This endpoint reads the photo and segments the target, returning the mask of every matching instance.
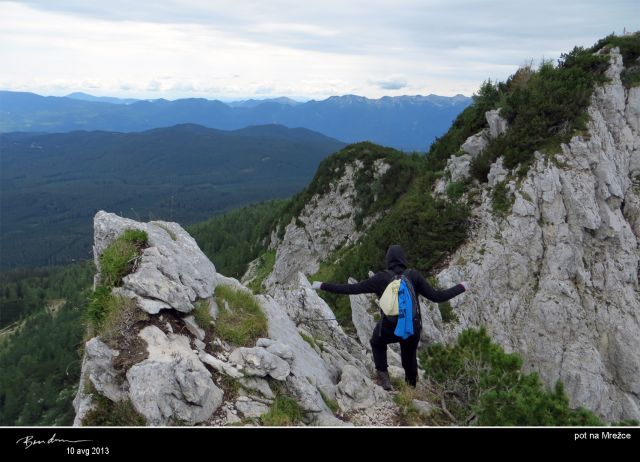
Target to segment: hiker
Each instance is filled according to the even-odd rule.
[[[406,326],[408,332],[413,333],[405,338],[396,335],[400,317],[388,317],[383,313],[381,319],[376,325],[370,341],[379,383],[386,390],[392,389],[388,372],[387,353],[387,344],[400,342],[402,366],[405,372],[405,380],[408,385],[415,387],[417,382],[417,349],[421,334],[422,322],[417,294],[422,295],[431,301],[438,303],[442,303],[468,290],[470,286],[466,281],[446,290],[435,290],[417,270],[409,269],[404,251],[400,245],[390,245],[386,255],[386,270],[378,273],[366,280],[355,284],[337,284],[314,281],[312,288],[323,290],[339,294],[352,294],[375,293],[380,299],[387,287],[394,279],[399,279],[402,274],[408,282],[407,286],[409,291],[413,291],[413,325]]]

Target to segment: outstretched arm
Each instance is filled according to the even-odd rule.
[[[355,284],[343,284],[325,283],[327,282],[320,283],[320,289],[334,293],[341,294],[349,294],[378,293],[381,283],[385,285],[382,279],[383,276],[378,273],[370,278]]]
[[[425,279],[422,275],[418,273],[417,283],[415,287],[416,291],[417,292],[425,297],[432,302],[441,303],[445,302],[466,291],[464,284],[457,284],[457,285],[445,290],[435,290]]]

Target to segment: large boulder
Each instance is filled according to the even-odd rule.
[[[313,382],[313,386],[318,388],[331,398],[335,397],[335,386],[326,364],[318,354],[300,335],[296,326],[283,307],[270,296],[260,295],[258,298],[268,321],[268,331],[270,339],[274,340],[289,347],[293,353],[293,359],[291,363],[291,372],[293,376],[300,377],[309,384],[309,380]],[[324,402],[320,399],[316,407],[323,407]],[[317,391],[312,396],[320,398]]]
[[[344,412],[361,409],[366,409],[374,406],[377,402],[388,399],[387,393],[379,386],[374,383],[370,378],[366,376],[357,368],[351,365],[345,365],[342,371],[342,376],[337,388],[337,403]]]
[[[375,303],[372,295],[358,294],[358,295],[349,295],[352,314],[352,321],[356,330],[356,333],[360,342],[367,350],[371,351],[370,340],[376,324],[371,311],[375,311]],[[348,282],[352,284],[358,281],[351,277]]]
[[[285,380],[290,373],[290,366],[285,360],[261,347],[248,348],[244,347],[240,347],[233,351],[229,357],[229,361],[242,371],[245,375],[262,377],[269,376],[280,381]]]
[[[119,355],[119,352],[110,348],[103,342],[98,337],[94,337],[85,344],[85,353],[87,361],[87,366],[86,375],[98,392],[113,401],[120,401],[127,398],[126,384],[124,384],[124,377],[115,370],[113,363],[114,359]]]
[[[155,326],[147,326],[138,334],[148,344],[149,358],[131,367],[126,374],[130,388],[129,395],[134,408],[153,425],[165,425],[174,421],[182,421],[192,424],[202,422],[210,418],[215,410],[222,404],[223,392],[214,383],[209,372],[189,346],[189,339],[183,335],[173,334],[167,335]]]
[[[144,230],[148,236],[148,246],[143,252],[135,272],[124,277],[122,286],[117,292],[135,300],[141,308],[151,314],[156,314],[162,309],[171,308],[187,313],[194,308],[194,301],[212,296],[217,282],[215,267],[202,252],[193,238],[178,223],[155,221],[143,223],[120,217],[114,214],[100,211],[94,216],[94,258],[97,268],[100,268],[100,256],[107,247],[127,229]],[[99,272],[96,280],[99,282]]]

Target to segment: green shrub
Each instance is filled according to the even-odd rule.
[[[303,413],[302,409],[295,399],[284,395],[277,395],[268,413],[262,415],[260,418],[262,425],[267,426],[291,426],[302,421],[303,417]]]
[[[420,413],[413,403],[413,400],[417,398],[417,394],[416,389],[406,384],[406,382],[402,380],[392,380],[392,384],[397,392],[392,399],[398,406],[401,425],[416,426],[420,426],[428,424],[428,420],[426,416]]]
[[[103,396],[93,389],[92,397],[95,405],[85,416],[82,421],[82,426],[146,426],[146,419],[135,410],[130,400],[126,400],[114,402]]]
[[[102,284],[106,286],[119,286],[123,277],[132,271],[136,260],[140,254],[143,248],[147,245],[148,237],[146,231],[128,229],[104,250],[99,259]]]
[[[505,215],[508,214],[515,199],[515,198],[509,191],[506,180],[496,184],[493,190],[492,195],[492,207],[493,211],[501,215]]]
[[[325,393],[320,390],[320,394],[323,400],[332,413],[335,414],[339,411],[339,406],[337,402],[338,401],[333,400],[326,395]]]
[[[215,291],[215,295],[221,303],[215,330],[221,339],[236,345],[245,346],[252,346],[258,338],[267,337],[267,319],[261,308],[259,303],[253,295],[241,289],[237,289],[230,286],[218,285]],[[224,300],[228,303],[230,310],[224,309]]]
[[[307,335],[302,332],[299,332],[300,335],[303,340],[310,345],[313,349],[317,349],[318,347],[313,337],[311,337]]]
[[[89,324],[96,330],[100,330],[108,314],[115,309],[117,302],[116,298],[111,293],[111,287],[104,286],[100,286],[90,295],[86,313]]]
[[[411,183],[414,176],[419,173],[425,164],[424,157],[417,154],[406,154],[391,148],[383,147],[367,142],[363,142],[350,145],[323,160],[318,167],[315,175],[308,187],[287,202],[278,221],[280,238],[284,237],[284,229],[293,218],[298,216],[314,195],[327,193],[332,185],[343,175],[347,165],[359,161],[364,165],[356,172],[354,184],[356,191],[354,217],[357,223],[362,224],[364,217],[372,216],[389,207],[403,194]],[[390,169],[380,178],[374,181],[373,177],[374,173],[373,166],[377,159],[382,159],[390,165]]]
[[[148,317],[146,313],[138,308],[134,301],[128,298],[111,294],[111,288],[103,286],[99,286],[90,297],[86,313],[86,318],[90,327],[107,342],[114,340],[124,334],[126,330],[138,321],[146,320]]]
[[[604,72],[608,66],[607,56],[594,55],[593,50],[577,47],[569,53],[562,55],[556,67],[551,61],[544,61],[535,72],[528,66],[517,72],[504,84],[498,85],[502,92],[500,97],[501,115],[508,121],[509,129],[504,136],[491,140],[485,151],[472,162],[471,173],[477,180],[486,181],[490,166],[499,156],[503,156],[505,168],[512,169],[520,164],[519,175],[524,175],[533,161],[535,150],[551,153],[557,152],[561,143],[566,143],[578,131],[586,129],[587,117],[586,113],[595,86],[605,81]]]
[[[560,382],[552,391],[546,389],[536,373],[526,374],[522,372],[522,358],[516,353],[508,354],[498,345],[492,342],[485,329],[467,329],[460,334],[455,345],[445,346],[438,344],[430,345],[420,353],[420,363],[433,387],[440,390],[441,398],[454,424],[466,424],[475,416],[479,425],[516,425],[529,426],[552,425],[598,425],[602,422],[590,411],[583,409],[571,409]]]
[[[449,323],[458,322],[458,317],[453,309],[453,308],[449,302],[445,302],[443,303],[439,303],[438,306],[441,316],[443,323]]]
[[[489,80],[483,83],[477,94],[473,95],[473,103],[462,112],[458,116],[446,134],[439,138],[437,138],[431,146],[426,157],[431,170],[435,172],[444,169],[447,160],[450,156],[460,152],[461,147],[468,137],[488,126],[485,116],[485,112],[496,108],[497,104],[501,97],[503,90],[500,85]]]
[[[594,52],[602,48],[609,49],[614,47],[618,47],[623,58],[623,63],[626,69],[622,72],[621,79],[624,85],[630,87],[640,85],[640,67],[638,64],[638,59],[640,56],[640,31],[629,35],[621,36],[610,35],[599,41],[590,49]]]
[[[261,293],[263,290],[262,284],[264,280],[271,272],[275,264],[276,251],[273,249],[267,251],[260,256],[258,267],[256,271],[254,279],[247,286],[255,293]]]
[[[463,195],[467,189],[467,185],[463,182],[452,182],[447,185],[446,193],[449,199],[453,201],[458,201]]]

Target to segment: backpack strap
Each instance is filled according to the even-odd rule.
[[[414,311],[413,315],[413,319],[419,321],[421,327],[422,323],[421,314],[418,307],[419,305],[418,296],[412,283],[409,277],[409,273],[410,269],[406,268],[402,274],[403,278],[407,281],[407,285],[411,293],[412,300],[414,305],[413,307]]]

